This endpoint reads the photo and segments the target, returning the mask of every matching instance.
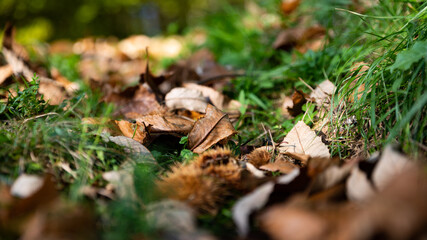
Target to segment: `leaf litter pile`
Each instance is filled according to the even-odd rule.
[[[329,79],[321,82],[308,91],[296,88],[291,95],[274,99],[283,119],[292,121],[292,126],[282,133],[258,124],[260,135],[242,144],[239,129],[245,128],[242,116],[250,114],[244,98],[233,99],[223,91],[233,84],[233,78],[247,74],[243,71],[219,65],[213,53],[204,47],[170,65],[157,75],[149,68],[163,59],[176,59],[183,50],[186,41],[198,45],[196,34],[189,39],[177,37],[151,38],[140,35],[121,40],[85,38],[74,43],[62,42],[32,49],[38,57],[30,58],[27,50],[14,41],[14,26],[7,24],[4,31],[2,51],[4,64],[0,69],[0,83],[4,89],[0,115],[4,122],[0,138],[7,139],[13,126],[23,126],[19,131],[28,131],[28,124],[49,121],[61,113],[79,121],[80,129],[54,127],[54,136],[68,134],[70,141],[88,129],[95,129],[96,136],[90,146],[65,146],[71,160],[65,160],[55,148],[64,143],[54,137],[46,155],[39,155],[41,146],[36,143],[32,149],[25,148],[17,157],[5,152],[0,172],[0,235],[6,239],[158,239],[423,239],[427,237],[427,177],[425,164],[401,152],[396,144],[389,144],[380,151],[370,154],[360,154],[360,148],[354,147],[352,155],[345,158],[330,154],[332,134],[343,134],[343,128],[332,129],[324,116],[330,113],[339,114],[331,105],[337,88]],[[309,27],[299,26],[282,30],[270,47],[276,51],[317,51],[327,43],[325,36],[329,33],[320,24]],[[80,56],[76,65],[82,84],[67,78],[58,69],[42,63],[42,58],[54,53],[72,53]],[[111,112],[105,115],[82,114],[76,108],[80,102],[89,101],[89,97],[78,95],[85,91],[98,92],[101,98],[93,105],[105,105]],[[283,14],[291,15],[301,1],[283,1],[281,8]],[[369,70],[366,63],[358,63],[350,71],[360,75]],[[364,90],[362,86],[348,102],[356,101]],[[347,118],[347,128],[357,124],[354,118]],[[316,115],[309,112],[307,106],[315,107]],[[118,226],[125,226],[122,232],[112,230]],[[307,116],[314,119],[309,125],[305,120]],[[170,148],[163,152],[158,146]]]

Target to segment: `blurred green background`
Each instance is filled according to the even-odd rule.
[[[151,36],[163,33],[181,33],[187,26],[197,24],[206,14],[214,12],[220,8],[222,4],[241,5],[245,0],[231,0],[227,1],[209,0],[196,1],[186,0],[160,0],[156,1],[150,0],[0,0],[0,29],[2,29],[7,21],[12,22],[18,28],[17,39],[22,43],[26,44],[36,41],[50,41],[60,39],[69,39],[73,40],[87,36],[115,36],[119,38],[123,38],[133,34],[145,34]]]

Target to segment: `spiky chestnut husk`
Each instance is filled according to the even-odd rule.
[[[215,166],[222,165],[226,165],[231,162],[236,162],[236,161],[230,149],[226,148],[222,148],[218,147],[218,148],[208,150],[204,152],[194,159],[193,164],[198,167],[202,169],[206,168],[213,165]]]
[[[205,174],[202,169],[197,167],[194,164],[186,165],[179,164],[181,165],[174,166],[168,174],[157,182],[157,189],[163,196],[185,202],[192,206],[200,212],[215,213],[218,205],[221,200],[226,194],[226,190],[223,184],[214,177]]]
[[[241,169],[237,164],[230,162],[228,164],[218,165],[211,165],[202,170],[205,175],[208,175],[216,178],[218,182],[222,184],[224,188],[228,190],[229,191],[233,189],[240,189],[241,187]]]
[[[269,150],[265,147],[261,147],[252,151],[250,154],[246,155],[246,158],[248,162],[252,164],[256,167],[258,168],[268,163],[272,157],[272,153],[268,151]]]

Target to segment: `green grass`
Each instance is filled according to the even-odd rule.
[[[408,153],[420,153],[420,146],[426,145],[427,107],[426,45],[427,41],[426,3],[382,1],[362,15],[335,9],[345,7],[350,1],[314,1],[302,1],[301,14],[312,14],[312,21],[322,23],[335,33],[328,38],[328,45],[323,49],[302,54],[295,51],[288,52],[273,50],[271,46],[278,31],[265,24],[264,30],[246,27],[245,22],[255,17],[249,13],[226,6],[224,13],[208,16],[203,26],[208,34],[208,40],[205,46],[215,53],[220,63],[246,71],[245,76],[234,79],[224,92],[229,96],[242,102],[241,115],[236,124],[239,133],[229,145],[237,155],[245,144],[258,146],[281,141],[298,120],[302,120],[311,126],[320,119],[313,104],[307,103],[303,108],[306,113],[291,119],[284,118],[280,110],[280,97],[291,94],[294,88],[310,93],[300,78],[312,87],[326,79],[333,81],[337,87],[331,110],[328,114],[332,154],[343,158],[352,156],[360,147],[366,152],[378,151],[391,142],[400,142]],[[27,84],[26,88],[0,105],[0,145],[0,180],[10,183],[21,173],[53,173],[60,182],[65,195],[77,202],[87,201],[79,191],[80,186],[89,185],[102,187],[107,184],[102,178],[102,172],[119,169],[121,164],[126,161],[138,162],[135,156],[124,154],[121,146],[103,140],[102,132],[114,110],[111,105],[99,104],[100,95],[87,87],[79,77],[77,67],[80,57],[76,55],[67,56],[56,55],[49,56],[45,64],[48,68],[55,67],[70,80],[81,84],[81,89],[75,97],[56,107],[49,106],[37,93],[38,86],[37,79]],[[137,199],[122,199],[97,205],[96,210],[100,218],[103,239],[128,239],[140,234],[154,237],[159,237],[145,217],[145,205],[157,200],[153,192],[154,180],[176,162],[188,161],[193,155],[189,150],[185,149],[186,139],[159,139],[148,147],[160,166],[135,163],[132,171]],[[225,229],[232,231],[234,226],[230,218],[230,210],[233,200],[224,205],[216,216],[202,216],[197,220],[201,226],[223,237],[231,237],[220,233]],[[358,72],[351,72],[355,62],[364,62],[371,68],[357,77]],[[277,1],[263,2],[272,14],[278,15]],[[90,125],[81,120],[87,117],[94,117],[102,120],[100,125]],[[362,85],[366,86],[360,98],[352,102],[346,101],[358,95],[355,89]],[[293,17],[282,17],[284,26],[294,26]],[[344,123],[354,115],[358,124],[348,125]],[[74,173],[66,172],[60,164],[68,164]]]

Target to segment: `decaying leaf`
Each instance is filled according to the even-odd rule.
[[[11,68],[14,75],[18,77],[22,76],[26,81],[31,81],[34,76],[35,72],[31,69],[23,58],[21,54],[15,52],[16,48],[14,46],[18,45],[14,41],[13,37],[14,31],[12,24],[7,24],[5,28],[3,39],[3,46],[2,51],[3,55]],[[63,85],[59,82],[43,76],[38,76],[40,81],[39,88],[39,92],[44,95],[44,99],[49,101],[50,104],[55,105],[61,104],[63,100],[67,98],[67,94],[66,93]]]
[[[42,209],[36,212],[24,229],[24,232],[20,239],[27,240],[38,240],[55,239],[70,240],[77,239],[86,240],[97,239],[97,233],[96,228],[97,222],[92,210],[86,206],[65,203],[58,200],[51,207]]]
[[[414,167],[412,162],[404,155],[400,153],[396,150],[391,145],[387,145],[381,155],[381,157],[378,163],[375,167],[372,177],[373,181],[377,189],[383,189],[388,182],[392,179],[398,174],[407,170],[412,167]]]
[[[313,98],[318,106],[323,106],[324,103],[330,103],[330,98],[335,91],[336,88],[334,84],[328,80],[325,80],[316,87],[313,92],[310,93],[310,98]]]
[[[124,136],[109,136],[108,139],[109,140],[123,147],[125,152],[137,155],[139,160],[144,161],[142,162],[152,163],[156,164],[156,161],[150,152],[147,148],[137,141],[128,137]]]
[[[147,206],[147,214],[146,216],[149,222],[154,224],[156,228],[169,232],[177,234],[188,233],[194,233],[196,230],[196,224],[195,211],[185,203],[175,200],[168,199],[155,203],[151,204]]]
[[[269,199],[270,195],[273,191],[275,186],[275,182],[267,182],[259,187],[249,194],[248,194],[237,201],[235,205],[233,206],[232,211],[233,220],[236,224],[239,235],[243,237],[247,235],[249,231],[249,217],[253,212],[263,208]],[[292,182],[300,173],[299,169],[296,169],[289,174],[278,178],[278,183],[283,184],[288,184]]]
[[[128,121],[124,120],[119,120],[121,121],[115,121],[120,130],[123,134],[124,136],[132,139],[137,141],[141,143],[145,143],[147,140],[148,134],[144,128],[139,127],[136,123],[134,124]]]
[[[140,116],[139,118],[135,119],[138,126],[142,128],[147,128],[149,133],[160,134],[173,134],[184,135],[188,134],[193,126],[193,121],[178,115],[172,115],[161,113],[156,113]]]
[[[12,69],[10,65],[5,65],[0,67],[0,85],[8,78],[13,74],[13,73]]]
[[[301,0],[283,0],[281,4],[281,9],[284,14],[290,14],[296,10],[300,4]]]
[[[234,134],[236,133],[226,114],[222,112],[213,106],[209,104],[206,109],[206,115],[195,123],[188,136],[189,147],[193,152],[197,153],[201,153],[220,141],[225,141]]]
[[[148,90],[144,85],[140,85],[135,87],[128,88],[122,91],[117,91],[107,84],[104,84],[102,88],[104,95],[103,100],[107,102],[111,102],[117,106],[116,115],[125,115],[131,113],[135,113],[143,115],[150,113],[157,110],[161,108],[160,104],[157,102],[156,97],[153,93]]]
[[[173,109],[185,109],[190,111],[205,112],[208,103],[206,99],[201,92],[195,89],[183,88],[174,88],[166,95],[165,99],[165,103],[168,108]]]
[[[307,41],[316,38],[317,36],[321,36],[325,34],[325,30],[323,27],[319,26],[315,26],[308,28],[303,28],[301,27],[291,28],[281,31],[273,44],[274,49],[283,49],[288,51],[292,49],[293,47],[304,44]]]
[[[328,148],[322,141],[320,137],[306,125],[303,121],[299,121],[286,136],[280,144],[279,149],[281,153],[291,152],[308,155],[313,158],[330,158],[330,154]]]
[[[423,236],[426,234],[427,210],[427,205],[425,199],[427,199],[427,179],[424,172],[420,170],[419,166],[405,167],[405,170],[397,173],[383,186],[381,191],[364,203],[363,208],[354,209],[343,216],[340,216],[341,222],[340,227],[336,228],[335,239],[373,239],[379,236],[385,239],[410,239],[416,236]],[[385,165],[391,162],[385,161]]]
[[[283,114],[290,117],[294,117],[302,113],[302,107],[307,101],[305,97],[304,93],[296,89],[291,98],[289,97],[285,97],[282,107]]]
[[[373,187],[366,174],[361,170],[357,167],[354,167],[351,171],[350,175],[346,182],[346,193],[350,200],[355,201],[363,201],[368,199],[372,197],[375,193],[375,191]]]
[[[323,239],[322,236],[324,236],[328,229],[328,223],[321,217],[312,211],[307,210],[303,208],[293,207],[283,204],[274,206],[266,210],[258,219],[262,229],[270,235],[274,240],[289,239],[309,240],[314,239]]]
[[[134,184],[133,171],[133,167],[127,167],[116,171],[111,171],[103,173],[102,176],[105,180],[112,184],[116,193],[119,198],[128,199],[137,199],[137,196],[135,192]]]

